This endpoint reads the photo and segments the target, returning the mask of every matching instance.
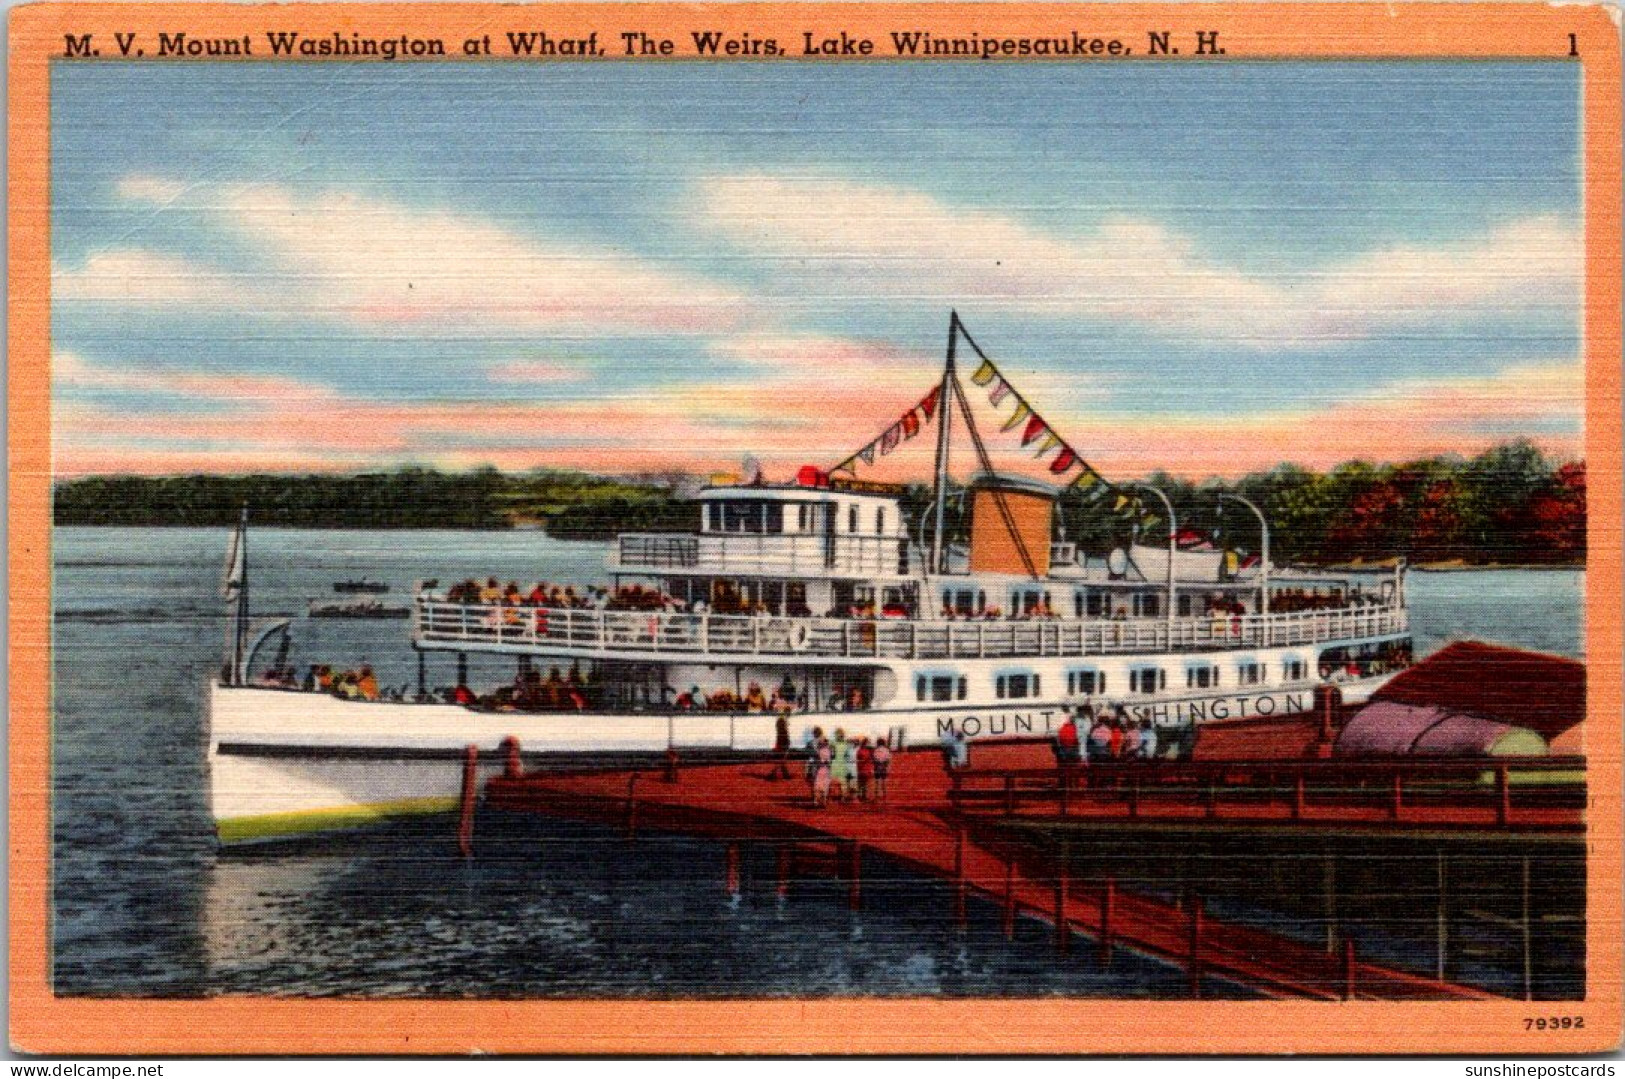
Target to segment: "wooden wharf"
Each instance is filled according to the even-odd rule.
[[[1269,997],[1307,999],[1495,999],[1490,991],[1363,960],[1349,937],[1328,950],[1270,930],[1211,916],[1198,895],[1174,901],[1122,887],[1115,880],[1073,880],[1064,863],[1015,856],[988,819],[1009,816],[1135,820],[1173,808],[1223,828],[1253,819],[1286,820],[1300,828],[1440,826],[1486,831],[1535,827],[1565,831],[1576,826],[1581,809],[1520,780],[1527,769],[1549,777],[1575,770],[1575,761],[1511,762],[1504,773],[1495,763],[1475,762],[1430,769],[1333,768],[1325,761],[1167,762],[1167,784],[1106,782],[1136,773],[1142,781],[1162,773],[1164,762],[1056,769],[1047,744],[977,745],[973,768],[949,774],[936,752],[897,753],[886,800],[812,806],[799,758],[790,759],[791,778],[778,777],[778,760],[685,766],[672,755],[663,768],[524,771],[520,747],[510,739],[503,773],[486,782],[486,809],[610,823],[632,838],[651,829],[726,841],[728,887],[738,889],[741,842],[775,845],[779,892],[787,892],[792,873],[811,864],[844,880],[848,905],[861,908],[864,856],[882,856],[913,871],[949,882],[952,900],[944,922],[963,927],[972,897],[998,906],[1007,938],[1020,918],[1036,918],[1052,926],[1055,948],[1067,953],[1081,934],[1108,961],[1113,948],[1124,947],[1177,964],[1188,972],[1191,996],[1200,997],[1206,978],[1221,977]],[[476,783],[465,783],[461,833],[466,852],[472,849]],[[1441,780],[1468,784],[1453,803]],[[1081,774],[1093,767],[1094,777],[1085,795]],[[1479,789],[1485,772],[1492,776],[1489,795]],[[1374,804],[1376,789],[1389,801]]]

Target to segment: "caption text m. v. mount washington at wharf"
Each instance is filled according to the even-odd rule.
[[[977,33],[947,36],[916,29],[899,29],[878,38],[837,31],[831,33],[804,31],[794,41],[744,32],[705,30],[669,38],[640,29],[593,32],[579,37],[558,37],[543,29],[484,34],[458,42],[410,35],[375,37],[338,31],[322,34],[276,31],[227,37],[200,37],[184,31],[158,32],[152,41],[135,32],[114,32],[111,47],[91,33],[64,35],[63,59],[216,59],[236,57],[283,57],[293,59],[365,59],[390,60],[449,56],[525,58],[548,60],[702,57],[727,58],[856,58],[886,56],[928,59],[1106,58],[1136,55],[1212,57],[1225,54],[1217,31],[1197,31],[1181,43],[1168,31],[1148,30],[1142,50],[1120,37],[1103,37],[1072,29],[1045,36],[1009,36]]]

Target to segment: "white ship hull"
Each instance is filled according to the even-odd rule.
[[[502,768],[504,740],[518,739],[526,763],[624,757],[656,764],[671,747],[681,755],[762,754],[773,750],[777,718],[772,714],[652,713],[608,714],[485,712],[454,705],[344,700],[325,694],[216,684],[211,687],[210,799],[220,843],[231,845],[366,827],[396,817],[458,810],[466,750],[471,744],[480,750],[479,784]],[[792,740],[798,747],[810,727],[892,740],[906,748],[936,748],[946,731],[961,731],[972,741],[1046,738],[1064,721],[1066,705],[1056,700],[996,706],[945,705],[849,712],[797,713],[791,717]],[[1312,707],[1312,685],[1258,691],[1160,697],[1128,703],[1129,714],[1165,726],[1301,714]],[[1342,683],[1344,703],[1361,704],[1385,679],[1375,678]]]

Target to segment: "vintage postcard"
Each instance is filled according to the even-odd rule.
[[[1618,1046],[1621,1032],[1620,33],[1615,10],[1589,4],[35,4],[10,16],[10,1040],[25,1053],[1578,1053]]]

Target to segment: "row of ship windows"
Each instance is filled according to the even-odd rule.
[[[968,681],[965,676],[922,676],[916,677],[916,700],[941,702],[967,699]],[[1041,676],[1035,673],[999,674],[993,682],[997,699],[1024,699],[1041,695]],[[1107,692],[1107,679],[1104,672],[1088,669],[1067,672],[1067,695],[1091,695]],[[1129,673],[1129,693],[1153,694],[1167,688],[1166,669],[1154,667],[1132,668]],[[1212,688],[1220,685],[1220,671],[1217,665],[1207,664],[1187,668],[1187,688]],[[1256,662],[1246,662],[1237,665],[1237,684],[1243,686],[1256,685],[1268,680],[1268,665]],[[1299,681],[1305,676],[1305,663],[1300,660],[1286,660],[1282,666],[1286,681]]]
[[[706,503],[704,520],[708,532],[760,534],[782,534],[785,530],[785,504],[777,501],[760,502],[729,500]],[[804,533],[819,532],[829,523],[832,532],[836,509],[829,505],[796,503],[798,530]],[[860,529],[860,507],[852,503],[847,510],[847,533],[857,533]],[[875,535],[884,535],[886,528],[886,510],[877,506],[872,517]]]
[[[943,589],[942,604],[944,611],[964,616],[982,615],[987,611],[986,590]],[[1053,603],[1053,594],[1050,590],[1030,589],[1014,589],[1009,595],[1011,613],[1019,615],[1057,613]],[[1102,591],[1078,591],[1073,594],[1074,616],[1079,617],[1109,617],[1112,613],[1110,596]],[[1138,592],[1130,594],[1131,613],[1137,617],[1154,617],[1163,614],[1162,594],[1157,592]],[[1189,616],[1192,612],[1191,596],[1178,596],[1179,614]]]

